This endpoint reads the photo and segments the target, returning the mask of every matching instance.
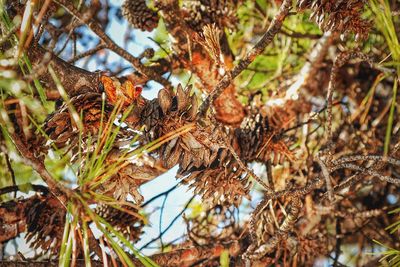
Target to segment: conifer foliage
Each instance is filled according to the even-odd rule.
[[[400,7],[399,1],[379,0],[332,1],[328,0],[181,0],[123,0],[119,6],[112,1],[22,1],[0,0],[0,130],[0,265],[125,266],[311,266],[321,261],[330,265],[375,266],[381,258],[386,264],[399,265],[399,237],[385,229],[397,230],[400,177],[399,51]],[[192,197],[166,228],[162,230],[164,210],[175,211],[165,203],[179,185],[186,188]],[[176,185],[154,197],[143,195],[143,186],[160,181],[163,173],[175,168]],[[166,241],[165,234],[176,222],[186,226],[185,235]],[[18,247],[29,246],[32,253],[12,255],[9,251],[12,245]],[[148,230],[158,223],[159,236],[149,240]],[[367,252],[387,250],[381,255]],[[163,199],[161,206],[152,206],[158,200]],[[151,220],[158,211],[159,222]]]

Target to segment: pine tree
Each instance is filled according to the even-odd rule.
[[[0,265],[42,265],[213,266],[309,266],[321,260],[334,266],[343,265],[356,249],[355,265],[377,265],[380,258],[390,265],[398,265],[399,251],[397,206],[400,162],[398,87],[400,72],[398,1],[294,1],[184,0],[123,1],[120,7],[112,1],[55,1],[1,1],[0,78]],[[152,191],[158,192],[160,175],[175,168],[176,185],[150,198],[144,192],[150,181],[154,181]],[[180,198],[175,191],[179,187],[185,187],[191,197],[180,211],[166,201]],[[10,246],[22,247],[24,242],[31,248],[33,255],[10,255]],[[177,224],[186,229],[184,235],[171,239],[165,234]],[[367,254],[377,246],[386,250],[382,255],[372,256]],[[170,224],[165,217],[165,212],[177,214]],[[149,229],[156,229],[159,235],[149,239]]]

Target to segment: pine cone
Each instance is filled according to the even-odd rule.
[[[116,167],[117,169],[115,174],[101,184],[97,192],[103,194],[110,196],[118,200],[126,200],[129,194],[133,198],[136,205],[140,205],[143,201],[143,197],[138,190],[140,185],[147,181],[152,179],[156,177],[162,173],[161,171],[155,168],[151,167],[149,163],[150,159],[149,159],[144,163],[140,162],[132,163],[130,162],[126,165],[121,168]],[[119,149],[114,149],[108,154],[105,162],[109,166],[117,162],[121,163],[121,159],[126,151]]]
[[[250,114],[242,121],[240,128],[234,129],[234,144],[240,147],[240,158],[247,162],[255,161],[260,162],[265,162],[268,160],[272,161],[273,165],[282,164],[285,159],[292,159],[292,153],[288,147],[291,142],[290,140],[280,140],[283,138],[274,135],[273,128],[269,127],[269,122],[268,118],[262,115],[258,109],[250,110]]]
[[[238,1],[230,0],[199,0],[201,1],[183,0],[183,10],[187,12],[189,16],[185,20],[188,25],[197,32],[202,32],[203,27],[209,24],[214,24],[221,29],[225,27],[230,29],[234,29],[237,23],[236,10],[238,6]]]
[[[145,0],[125,0],[122,6],[122,14],[133,27],[140,29],[143,31],[151,31],[157,27],[159,18],[157,13],[149,8],[148,7]]]
[[[70,111],[70,106],[73,106],[78,116],[82,114],[83,131],[82,138],[84,138],[89,135],[95,136],[99,132],[102,114],[102,108],[103,102],[101,93],[86,93],[74,97],[70,99],[70,103],[64,104],[46,119],[44,128],[46,133],[56,146],[60,148],[64,147],[68,144],[73,145],[77,143],[79,135],[79,129],[76,123],[77,118],[74,118]],[[111,112],[112,106],[108,104],[105,104],[103,117],[103,121],[107,121],[108,116],[107,114]]]
[[[27,228],[27,233],[26,238],[27,242],[32,241],[30,246],[36,249],[40,248],[45,251],[51,251],[53,254],[58,252],[61,244],[65,222],[66,211],[58,199],[53,196],[47,195],[49,196],[38,196],[31,199],[32,204],[27,206],[25,213]]]
[[[267,137],[267,131],[269,130],[268,119],[257,112],[245,117],[241,124],[240,128],[235,129],[235,135],[239,145],[240,149],[240,155],[242,159],[252,160],[257,153],[261,148],[265,142]]]
[[[119,231],[127,238],[131,241],[138,242],[142,233],[142,229],[144,225],[144,221],[139,216],[135,216],[131,213],[138,214],[138,210],[132,207],[128,206],[122,207],[128,211],[128,212],[114,208],[111,206],[103,204],[99,204],[96,208],[95,211],[99,216],[103,218],[115,228],[115,230]]]
[[[25,206],[25,215],[27,227],[27,233],[26,238],[27,242],[31,242],[30,246],[35,249],[40,248],[46,252],[50,250],[53,255],[59,252],[64,230],[65,224],[66,211],[58,199],[51,195],[47,195],[45,196],[36,196],[29,199],[30,204]],[[113,226],[116,230],[121,232],[125,237],[132,241],[138,241],[144,225],[143,219],[139,215],[135,216],[134,214],[138,214],[138,210],[130,206],[121,207],[127,210],[127,211],[120,210],[104,204],[100,204],[96,207],[95,212]]]
[[[60,148],[64,147],[68,144],[75,145],[80,135],[84,139],[88,136],[96,137],[100,128],[101,122],[106,123],[114,107],[122,101],[122,111],[132,104],[143,105],[144,100],[141,96],[142,87],[134,84],[125,78],[110,77],[102,75],[100,78],[101,83],[99,84],[100,92],[86,92],[71,98],[69,102],[62,105],[46,119],[44,128],[46,133],[56,146]],[[83,132],[79,133],[79,128],[77,124],[80,119],[83,125]],[[135,120],[135,114],[131,114],[129,120]],[[102,92],[105,92],[106,99],[103,99]]]
[[[183,182],[194,188],[196,193],[199,193],[205,199],[210,200],[215,203],[220,203],[226,201],[232,203],[239,204],[243,196],[247,196],[249,183],[247,178],[226,147],[221,143],[224,133],[210,122],[204,127],[197,126],[194,130],[175,138],[159,148],[156,152],[161,158],[164,168],[170,168],[179,163],[178,176],[183,177]],[[169,91],[165,89],[160,90],[157,98],[152,100],[142,109],[139,126],[145,125],[145,137],[148,143],[164,135],[172,132],[180,127],[188,124],[194,122],[198,107],[197,99],[195,95],[190,96],[191,88],[184,90],[179,84],[175,95],[171,95]]]
[[[342,34],[346,34],[351,32],[356,34],[356,40],[366,39],[372,23],[361,18],[364,6],[366,4],[364,0],[351,0],[347,1],[327,0],[302,0],[297,3],[299,9],[312,9],[311,19],[315,20],[315,21],[324,32],[329,31],[338,32]]]

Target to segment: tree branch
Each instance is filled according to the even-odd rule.
[[[74,7],[72,2],[64,0],[55,0],[53,1],[65,8],[66,10],[80,21],[88,26],[102,41],[107,47],[109,49],[113,51],[128,61],[140,72],[145,75],[150,79],[160,83],[162,85],[167,88],[170,88],[171,86],[170,82],[161,76],[157,73],[153,72],[153,70],[144,66],[140,61],[140,60],[129,53],[114,42],[104,31],[99,25],[90,18],[85,17]]]
[[[49,57],[48,63],[53,62],[52,66],[67,93],[70,97],[81,93],[87,91],[98,92],[99,78],[100,73],[90,72],[66,62],[55,55],[51,52],[46,50],[38,44],[33,44],[27,51],[28,56],[34,68],[41,69],[41,61]],[[35,73],[33,75],[37,76],[41,83],[48,88],[57,88],[45,65],[43,70],[39,70]]]
[[[61,203],[65,205],[66,201],[65,197],[71,196],[73,194],[72,190],[67,188],[63,186],[53,178],[46,168],[43,162],[37,158],[35,156],[30,150],[28,150],[26,145],[15,133],[10,135],[13,143],[20,153],[22,157],[26,160],[26,163],[30,166],[40,175],[43,180],[48,186],[50,191]]]
[[[228,251],[230,256],[237,256],[240,251],[241,247],[237,240],[229,243],[220,243],[203,246],[195,246],[187,248],[174,250],[172,251],[153,255],[149,257],[151,259],[160,266],[189,266],[199,261],[218,257],[226,250]],[[10,261],[6,260],[0,261],[0,266],[33,266],[37,267],[54,266],[58,266],[58,259],[56,260],[43,261],[31,260],[24,260]],[[144,266],[138,259],[131,257],[132,262],[137,266]],[[105,266],[103,262],[97,261],[91,261],[92,266]],[[76,262],[76,266],[86,266],[84,260],[78,259]]]
[[[280,8],[278,13],[273,20],[268,30],[258,42],[248,53],[245,58],[240,61],[232,70],[227,72],[199,108],[198,117],[200,119],[204,118],[211,104],[220,96],[224,89],[228,87],[235,77],[237,76],[253,62],[257,56],[261,54],[264,50],[272,41],[274,37],[279,31],[282,26],[284,20],[288,14],[291,7],[292,0],[285,0],[282,4]]]

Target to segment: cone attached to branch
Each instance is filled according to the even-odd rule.
[[[103,218],[109,223],[118,231],[122,233],[125,237],[134,242],[138,242],[142,233],[142,229],[144,225],[144,220],[138,215],[138,209],[131,207],[123,206],[119,204],[123,210],[118,209],[108,205],[103,204],[99,204],[95,210],[96,214]]]
[[[65,222],[66,211],[58,199],[49,195],[47,196],[38,196],[34,197],[30,200],[31,204],[26,206],[25,215],[26,216],[27,230],[26,241],[31,241],[30,246],[36,249],[40,248],[45,251],[51,251],[53,254],[58,252],[61,244]]]
[[[135,28],[141,29],[143,31],[151,31],[157,27],[159,19],[157,12],[150,9],[146,4],[146,0],[125,0],[122,6],[122,13],[129,23]]]
[[[90,135],[93,137],[97,135],[99,131],[101,123],[106,124],[115,106],[122,105],[121,112],[125,110],[131,105],[144,105],[145,100],[141,96],[142,86],[134,84],[130,81],[124,78],[109,77],[104,75],[100,77],[100,92],[91,92],[85,93],[72,97],[68,102],[63,104],[46,119],[44,129],[46,134],[54,143],[57,147],[62,148],[69,144],[73,146],[77,143],[79,136],[84,139]],[[136,120],[133,113],[129,120]],[[106,93],[103,96],[102,92]]]
[[[188,16],[185,19],[186,23],[194,30],[198,32],[202,32],[203,26],[215,24],[218,28],[222,29],[225,27],[229,29],[234,29],[237,23],[236,10],[240,1],[228,0],[202,0],[198,1],[184,0],[183,3],[183,10],[187,12]]]
[[[356,40],[362,40],[367,38],[372,23],[362,18],[364,6],[367,1],[361,0],[340,1],[334,0],[300,0],[297,4],[298,8],[302,10],[305,9],[311,9],[312,11],[311,17],[319,26],[325,32],[329,31],[338,32],[342,34],[346,34],[351,32],[355,34]]]
[[[61,148],[67,145],[75,145],[80,135],[80,130],[82,130],[81,134],[83,138],[89,135],[95,136],[99,132],[102,117],[103,115],[106,122],[107,116],[112,110],[112,106],[104,102],[100,93],[85,93],[71,98],[69,103],[63,105],[49,116],[46,120],[44,129],[49,138],[52,140],[57,147]],[[103,102],[104,104],[104,110],[103,107]]]
[[[245,173],[233,159],[232,161],[232,155],[222,142],[224,133],[210,121],[205,121],[205,126],[198,125],[191,131],[178,136],[159,148],[156,152],[159,156],[164,168],[171,168],[179,163],[178,177],[182,177],[184,183],[186,183],[205,199],[215,203],[221,203],[225,201],[236,204],[240,203],[243,196],[247,196],[249,188],[249,182]],[[197,99],[195,95],[191,95],[191,87],[184,89],[180,84],[173,95],[166,89],[159,90],[158,98],[152,100],[146,105],[141,113],[141,119],[138,123],[139,126],[145,125],[145,138],[149,143],[167,134],[175,131],[181,127],[195,122],[198,105]]]

